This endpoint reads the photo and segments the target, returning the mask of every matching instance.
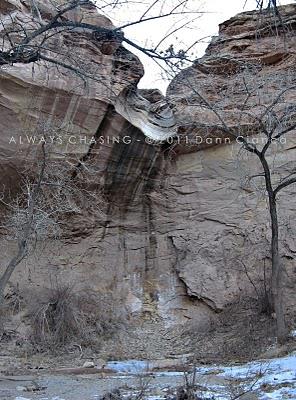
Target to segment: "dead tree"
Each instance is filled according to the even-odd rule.
[[[93,80],[101,83],[105,80],[99,76],[89,60],[77,60],[76,56],[59,44],[59,37],[83,37],[92,42],[99,44],[102,52],[109,51],[105,44],[118,46],[126,44],[138,50],[158,62],[163,62],[171,66],[186,59],[185,52],[175,51],[172,45],[168,50],[163,52],[160,45],[170,34],[166,38],[162,38],[159,44],[153,48],[147,48],[136,43],[125,36],[123,32],[125,28],[132,25],[146,22],[150,20],[166,18],[176,15],[191,14],[195,12],[186,8],[188,0],[174,1],[168,6],[161,0],[152,1],[147,6],[143,14],[137,19],[121,26],[109,28],[102,27],[80,20],[73,20],[68,17],[69,13],[81,8],[86,8],[104,15],[106,10],[122,6],[120,1],[99,1],[95,4],[88,0],[71,0],[60,5],[52,3],[52,8],[48,9],[33,0],[29,3],[32,11],[24,22],[12,13],[6,15],[1,22],[2,28],[0,34],[2,42],[0,52],[0,66],[9,66],[16,63],[29,64],[41,62],[45,64],[63,68],[77,75],[84,81]],[[35,161],[37,166],[37,176],[33,177],[26,171],[21,171],[22,183],[16,198],[7,203],[4,197],[0,198],[7,210],[7,220],[2,228],[6,230],[8,236],[17,242],[17,252],[5,268],[0,280],[0,301],[3,301],[4,291],[15,268],[34,251],[37,242],[49,237],[57,237],[59,229],[59,218],[66,213],[78,212],[77,203],[73,203],[73,198],[91,196],[90,191],[78,187],[71,178],[67,175],[68,171],[54,164],[48,146],[44,143],[40,148],[41,152]],[[76,174],[72,170],[72,177]],[[49,127],[42,126],[45,130]]]
[[[259,60],[256,64],[240,60],[236,66],[237,70],[236,74],[232,76],[232,82],[224,89],[217,92],[217,88],[219,77],[209,74],[204,84],[199,83],[199,88],[189,77],[182,77],[184,85],[188,87],[188,91],[191,95],[190,100],[190,107],[205,108],[210,112],[215,123],[211,122],[209,126],[205,126],[200,112],[201,122],[196,121],[196,127],[203,127],[211,133],[216,130],[221,135],[241,144],[241,148],[259,160],[260,169],[250,179],[263,179],[270,218],[271,235],[270,250],[271,261],[270,304],[275,314],[278,342],[284,342],[287,338],[287,328],[285,320],[285,310],[283,298],[283,281],[284,267],[280,252],[280,245],[278,211],[280,206],[279,193],[296,183],[296,169],[293,163],[275,166],[274,160],[283,141],[288,141],[296,129],[296,108],[295,104],[296,92],[296,71],[294,66],[290,70],[277,71],[276,75],[270,73],[265,75],[261,73],[262,65]],[[226,63],[234,60],[217,60]],[[254,164],[251,157],[248,162]]]
[[[53,5],[51,10],[41,8],[33,1],[29,21],[21,22],[12,13],[1,21],[2,27],[0,34],[2,42],[0,53],[0,66],[20,63],[24,64],[42,62],[66,69],[84,79],[102,80],[89,70],[90,63],[87,59],[84,66],[76,60],[73,54],[57,44],[58,39],[66,35],[74,38],[86,36],[90,42],[98,44],[103,54],[109,54],[110,48],[122,45],[127,45],[151,58],[157,62],[172,66],[189,59],[188,52],[194,46],[195,42],[186,49],[175,49],[173,45],[169,45],[167,49],[162,47],[169,37],[190,24],[190,21],[180,24],[161,38],[157,45],[149,47],[140,44],[129,38],[124,34],[124,30],[130,26],[137,24],[142,24],[157,19],[162,19],[180,15],[182,19],[187,13],[196,17],[202,15],[200,11],[187,8],[188,0],[166,2],[162,0],[151,1],[146,7],[144,13],[135,20],[114,28],[101,27],[83,20],[73,20],[68,17],[69,13],[82,8],[86,9],[97,10],[98,14],[105,15],[107,10],[122,6],[121,1],[98,1],[94,3],[89,0],[70,0],[62,5]]]
[[[30,250],[30,245],[36,240],[36,236],[41,226],[39,219],[40,215],[40,210],[37,210],[40,204],[40,199],[42,188],[42,183],[44,178],[46,166],[46,155],[45,146],[42,144],[42,159],[36,182],[32,182],[24,177],[22,189],[22,195],[19,195],[13,204],[7,204],[3,199],[2,201],[9,210],[9,217],[7,222],[4,226],[5,230],[8,230],[16,241],[17,245],[17,253],[10,261],[0,279],[0,303],[3,303],[4,293],[5,289],[15,268],[26,258]],[[49,226],[43,226],[42,229],[46,230]],[[43,217],[42,225],[44,221],[44,214]]]
[[[96,4],[88,0],[70,0],[62,4],[51,4],[50,8],[32,0],[28,3],[31,10],[25,21],[21,21],[13,12],[6,14],[1,22],[2,27],[1,32],[0,66],[10,66],[16,63],[29,64],[41,62],[46,65],[50,65],[67,70],[77,75],[84,81],[94,80],[104,84],[104,78],[100,77],[90,60],[78,60],[75,54],[71,54],[66,47],[59,44],[59,37],[76,39],[81,37],[99,45],[102,53],[108,54],[110,45],[116,47],[126,44],[150,57],[156,61],[172,66],[186,59],[186,51],[176,51],[171,45],[166,52],[162,50],[161,44],[170,36],[170,32],[153,48],[142,46],[125,36],[124,29],[135,24],[140,24],[156,19],[160,19],[193,13],[198,16],[200,12],[187,9],[188,0],[178,1],[172,1],[169,5],[162,0],[151,1],[146,7],[145,11],[136,20],[117,27],[108,28],[89,23],[83,20],[71,19],[68,14],[83,7],[103,15],[109,10],[121,6],[122,1],[97,1]],[[0,198],[7,210],[8,219],[2,228],[6,230],[9,237],[17,242],[17,252],[5,268],[0,280],[0,301],[2,301],[7,284],[15,268],[32,253],[38,241],[43,240],[48,237],[58,236],[59,218],[63,214],[71,212],[78,212],[77,203],[73,204],[73,198],[92,196],[89,191],[75,185],[74,180],[67,176],[68,170],[54,164],[48,146],[44,144],[40,147],[41,152],[36,160],[38,174],[34,177],[30,176],[30,171],[21,171],[22,183],[16,198],[7,203],[4,197]],[[183,23],[179,28],[175,27],[173,33],[187,25]],[[72,169],[72,177],[76,174]],[[49,127],[43,126],[45,130]]]
[[[4,268],[0,280],[0,305],[3,301],[5,290],[13,272],[20,263],[35,252],[37,245],[46,245],[49,240],[61,239],[67,228],[65,222],[72,216],[83,214],[83,209],[102,217],[104,203],[100,192],[93,189],[89,190],[88,185],[94,173],[88,167],[87,172],[88,179],[78,179],[74,173],[76,170],[74,166],[69,164],[64,155],[57,153],[57,148],[48,138],[54,131],[56,135],[62,134],[63,126],[59,126],[51,121],[42,121],[36,126],[35,135],[40,138],[40,143],[34,147],[28,157],[27,162],[23,169],[18,171],[21,178],[17,195],[11,198],[7,198],[7,191],[4,191],[0,197],[0,201],[6,210],[3,223],[1,227],[7,240],[16,243],[16,253]],[[83,174],[82,165],[77,165],[77,174]]]
[[[268,152],[273,150],[275,143],[279,143],[281,138],[296,129],[296,107],[292,104],[287,104],[284,110],[279,113],[275,111],[276,106],[283,98],[285,93],[293,91],[296,96],[296,84],[284,90],[279,94],[274,102],[259,116],[259,120],[261,128],[258,128],[264,133],[266,141],[263,147],[238,138],[238,141],[242,143],[244,149],[254,155],[259,159],[261,166],[261,170],[259,173],[263,176],[268,200],[268,205],[271,224],[271,249],[270,247],[272,269],[271,274],[271,304],[276,316],[277,332],[277,338],[280,343],[284,342],[287,338],[287,329],[285,319],[285,315],[283,295],[283,278],[284,266],[280,254],[279,242],[278,199],[279,192],[291,185],[296,183],[296,168],[292,167],[289,174],[285,176],[281,176],[280,180],[276,179],[280,172],[279,170],[274,171],[272,166],[267,157]]]

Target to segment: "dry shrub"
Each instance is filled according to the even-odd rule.
[[[24,303],[18,287],[10,284],[6,294],[4,300],[0,305],[0,343],[4,343],[8,342],[18,334],[15,328],[14,320],[14,316],[21,312],[24,307]]]
[[[86,291],[77,293],[74,292],[74,288],[68,285],[51,288],[45,298],[43,293],[43,300],[35,299],[35,305],[31,311],[30,316],[32,324],[31,342],[36,345],[36,351],[52,351],[73,343],[83,346],[97,346],[105,339],[112,336],[124,323],[123,313],[119,303],[112,294],[104,294],[90,293]]]
[[[0,306],[0,342],[1,342],[5,334],[5,325],[7,318],[7,309],[3,304],[1,305]]]
[[[100,400],[123,400],[124,398],[123,394],[121,393],[120,389],[115,389],[110,392],[105,393],[104,396],[101,397]]]
[[[17,332],[16,331],[11,323],[11,319],[13,315],[11,311],[11,310],[7,304],[1,304],[0,307],[0,345],[4,344],[4,346],[8,346],[6,345],[17,336]]]
[[[193,319],[182,326],[181,338],[184,342],[188,340],[190,349],[194,354],[194,358],[203,362],[221,362],[230,361],[234,359],[245,361],[258,357],[264,351],[274,342],[274,320],[262,311],[263,298],[258,298],[242,296],[234,301],[224,306],[224,309],[219,313],[213,314],[212,317],[201,326],[199,320]]]
[[[258,357],[274,340],[275,331],[274,328],[274,320],[270,318],[267,314],[262,312],[262,307],[264,296],[255,299],[250,297],[244,297],[226,306],[224,311],[219,316],[218,325],[217,330],[223,333],[225,339],[223,344],[220,348],[224,358],[236,358],[248,360]]]
[[[79,333],[79,322],[75,307],[75,302],[70,287],[60,287],[51,290],[48,301],[39,307],[32,316],[32,324],[33,332],[32,339],[38,344],[46,344],[50,347],[53,345],[63,345],[66,343]]]
[[[184,372],[184,385],[178,388],[177,391],[176,396],[176,400],[197,400],[201,399],[197,396],[196,391],[198,387],[196,381],[196,367],[194,366],[192,371],[190,372]]]
[[[11,282],[10,284],[7,291],[6,292],[5,299],[5,303],[8,311],[11,316],[20,313],[25,307],[25,302],[21,292],[18,285],[13,285]]]
[[[194,364],[188,371],[184,371],[184,375],[183,376],[184,382],[182,385],[175,388],[172,388],[166,397],[167,400],[214,400],[214,397],[209,397],[204,395],[204,391],[208,391],[207,386],[198,384],[197,366]]]

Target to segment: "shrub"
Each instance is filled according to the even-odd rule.
[[[37,345],[37,350],[42,351],[48,350],[52,351],[72,343],[78,344],[81,346],[88,346],[97,345],[104,339],[113,335],[124,322],[123,312],[118,308],[121,307],[112,294],[90,293],[86,291],[78,293],[74,293],[74,288],[68,285],[64,285],[49,289],[47,296],[40,300],[37,295],[34,305],[30,313],[32,325],[32,330],[31,341]]]

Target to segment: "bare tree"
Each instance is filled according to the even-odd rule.
[[[275,311],[278,342],[284,342],[287,338],[287,331],[283,298],[283,279],[284,267],[280,252],[278,209],[280,205],[278,196],[283,190],[296,183],[296,170],[293,162],[277,162],[277,156],[282,145],[294,134],[296,127],[296,108],[295,104],[296,88],[296,71],[294,66],[279,72],[275,75],[271,72],[262,74],[262,62],[254,62],[217,57],[217,63],[233,65],[234,72],[228,86],[220,89],[219,76],[207,72],[207,80],[197,86],[192,77],[180,73],[179,82],[187,88],[190,101],[190,109],[194,110],[195,122],[188,127],[189,134],[202,128],[206,139],[207,135],[211,137],[215,131],[218,138],[225,137],[242,145],[241,149],[256,157],[259,162],[260,169],[248,178],[252,180],[257,179],[263,179],[270,219],[271,235],[270,252],[272,269],[271,273],[270,294],[271,309]],[[210,122],[205,124],[202,109],[208,113]],[[251,157],[248,161],[251,171],[255,164]],[[292,32],[290,40],[295,37]]]
[[[79,57],[59,39],[74,40],[80,37],[99,46],[102,54],[109,54],[121,45],[125,44],[143,53],[156,61],[172,67],[187,60],[186,50],[175,50],[171,45],[165,52],[161,45],[171,36],[171,31],[152,48],[143,46],[126,37],[123,31],[130,26],[159,19],[188,14],[200,15],[201,13],[188,7],[189,0],[166,2],[162,0],[151,1],[137,19],[116,27],[101,27],[82,18],[73,17],[72,13],[81,9],[97,12],[102,15],[108,15],[111,10],[118,9],[127,2],[122,0],[110,1],[97,1],[96,4],[88,0],[70,0],[66,2],[51,2],[50,6],[31,0],[29,0],[30,10],[21,20],[15,12],[5,14],[1,22],[0,39],[1,37],[0,66],[9,66],[15,63],[32,64],[41,62],[45,65],[52,65],[59,69],[65,69],[77,75],[86,83],[92,80],[105,84],[105,79],[97,71],[102,67],[90,60]],[[71,165],[72,171],[69,175],[69,167],[64,168],[53,160],[51,150],[45,142],[38,149],[34,162],[37,169],[37,176],[30,175],[30,166],[24,171],[19,171],[21,183],[17,197],[7,202],[3,194],[0,200],[7,210],[7,221],[2,227],[9,237],[17,242],[17,252],[5,268],[0,280],[0,302],[3,301],[4,291],[15,268],[34,251],[37,242],[52,237],[58,237],[60,232],[60,217],[67,213],[79,212],[77,198],[91,196],[91,191],[78,186],[75,182],[75,177],[84,167],[82,162],[76,167]],[[54,128],[44,121],[35,133],[45,137]],[[186,21],[174,29],[173,34],[187,25]]]
[[[188,6],[189,0],[166,2],[162,0],[150,1],[141,15],[134,20],[117,27],[101,27],[83,20],[73,20],[68,14],[81,8],[93,10],[97,10],[101,15],[107,15],[113,9],[120,9],[126,1],[98,1],[94,3],[89,0],[71,0],[61,5],[52,3],[52,10],[42,7],[32,0],[31,5],[31,12],[27,20],[22,22],[12,13],[4,18],[1,22],[2,27],[0,35],[2,42],[2,48],[0,52],[0,65],[11,65],[15,63],[35,63],[41,61],[66,69],[85,79],[101,80],[96,74],[91,60],[77,60],[77,55],[73,54],[63,46],[57,44],[58,38],[70,36],[74,39],[78,37],[87,37],[89,41],[98,44],[103,54],[109,54],[120,45],[124,44],[142,53],[156,61],[172,67],[189,60],[188,53],[196,43],[191,44],[187,49],[176,49],[171,43],[166,50],[163,45],[171,35],[182,29],[191,22],[186,21],[176,27],[173,31],[169,31],[156,45],[149,47],[137,43],[126,36],[123,31],[132,25],[141,24],[154,20],[189,14],[197,17],[203,13]]]
[[[58,135],[63,128],[50,121],[41,121],[37,126],[35,132],[36,138],[40,138],[40,144],[35,146],[28,158],[27,163],[23,170],[19,172],[21,182],[17,195],[9,200],[4,190],[1,197],[0,202],[6,207],[6,217],[1,228],[5,231],[7,239],[16,243],[17,248],[16,253],[5,268],[0,279],[0,303],[3,302],[4,292],[12,274],[20,263],[35,251],[37,245],[52,240],[60,238],[66,230],[64,222],[66,216],[81,214],[83,209],[92,209],[97,213],[104,213],[100,195],[94,190],[89,190],[87,178],[82,183],[74,172],[83,174],[83,165],[74,166],[69,164],[67,159],[56,152],[57,148],[48,139],[49,135]],[[87,172],[89,179],[92,179],[92,171],[88,168]]]
[[[296,168],[292,167],[287,175],[282,175],[280,169],[274,169],[274,166],[269,162],[267,157],[268,153],[281,138],[296,129],[296,108],[294,104],[287,102],[282,110],[276,110],[276,107],[283,101],[285,93],[294,91],[296,94],[296,85],[292,85],[282,90],[277,97],[259,116],[260,131],[266,136],[265,144],[261,147],[242,138],[238,138],[239,142],[242,142],[244,149],[254,155],[259,159],[261,166],[261,170],[259,174],[264,177],[266,191],[268,199],[268,203],[271,225],[271,247],[272,273],[271,284],[272,306],[275,312],[277,327],[277,335],[279,342],[284,342],[287,337],[287,330],[285,320],[285,314],[283,300],[283,275],[284,267],[280,256],[279,243],[278,196],[280,191],[289,186],[296,183]]]

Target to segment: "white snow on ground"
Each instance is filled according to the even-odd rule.
[[[64,400],[63,398],[56,396],[50,398],[46,397],[39,399],[41,400]],[[23,397],[16,397],[15,400],[32,400],[31,398]]]
[[[291,388],[289,389],[281,388],[281,389],[273,391],[274,392],[262,394],[260,397],[260,400],[281,400],[288,399],[295,400],[296,398],[296,389]]]
[[[148,361],[134,360],[129,360],[125,361],[112,361],[107,363],[105,367],[115,370],[116,372],[125,373],[133,373],[137,374],[143,372],[148,371],[150,366]]]
[[[15,400],[30,400],[30,399],[23,397],[16,397]]]
[[[160,376],[164,377],[166,376],[170,377],[175,376],[183,376],[184,374],[184,372],[172,371],[162,371],[160,372],[156,372],[155,374],[156,376]]]
[[[260,400],[267,400],[271,399],[275,400],[290,399],[296,399],[296,353],[292,353],[291,355],[285,357],[269,360],[254,361],[243,365],[237,365],[225,367],[220,365],[217,365],[213,367],[207,367],[197,368],[197,372],[201,374],[208,374],[212,371],[216,376],[220,376],[231,380],[241,381],[241,386],[246,390],[251,389],[258,393]],[[215,395],[213,391],[209,394]]]
[[[225,366],[221,365],[217,365],[209,367],[197,367],[197,373],[203,375],[211,374],[228,379],[230,382],[235,380],[238,387],[240,386],[242,391],[251,389],[257,393],[260,400],[269,400],[296,399],[296,353],[277,359],[250,362],[242,365]],[[147,372],[153,365],[145,361],[135,360],[130,360],[126,361],[110,362],[106,365],[120,373],[131,374],[139,374]],[[229,400],[229,395],[225,387],[209,384],[206,391],[201,392],[205,398],[213,396],[218,400]],[[154,374],[163,377],[181,376],[184,372],[162,371]],[[148,396],[150,400],[160,400],[160,396]]]
[[[55,396],[50,399],[47,397],[42,398],[39,400],[65,400],[59,397]],[[16,397],[15,400],[32,400],[26,397]]]
[[[292,383],[296,384],[296,353],[295,353],[288,356],[276,359],[268,360],[263,360],[261,361],[248,363],[242,366],[236,367],[226,367],[223,372],[217,375],[232,378],[253,378],[258,379],[255,385],[257,388],[263,384],[267,384],[274,385],[286,383]]]
[[[198,376],[209,377],[209,383],[202,383],[204,390],[196,393],[204,398],[213,398],[216,400],[229,400],[231,397],[229,391],[230,384],[241,393],[250,390],[256,393],[259,400],[296,400],[296,351],[288,356],[275,359],[255,361],[240,365],[225,366],[221,365],[217,365],[197,367],[197,384],[198,382]],[[123,383],[132,376],[136,374],[141,374],[145,375],[153,367],[153,363],[149,364],[147,361],[137,360],[129,360],[125,361],[113,361],[108,363],[107,367],[113,369],[118,372],[108,378],[114,378],[121,379]],[[184,372],[164,371],[152,373],[157,377],[168,377],[168,383],[170,378],[182,376]],[[146,395],[146,400],[164,400],[165,390],[162,393],[158,393],[154,395],[153,391]],[[39,400],[65,400],[61,397],[57,396],[53,397],[45,397]],[[17,396],[14,400],[33,400],[27,397]],[[212,378],[218,377],[223,382],[214,384]],[[99,397],[94,395],[94,399]],[[226,380],[225,384],[223,380]]]

